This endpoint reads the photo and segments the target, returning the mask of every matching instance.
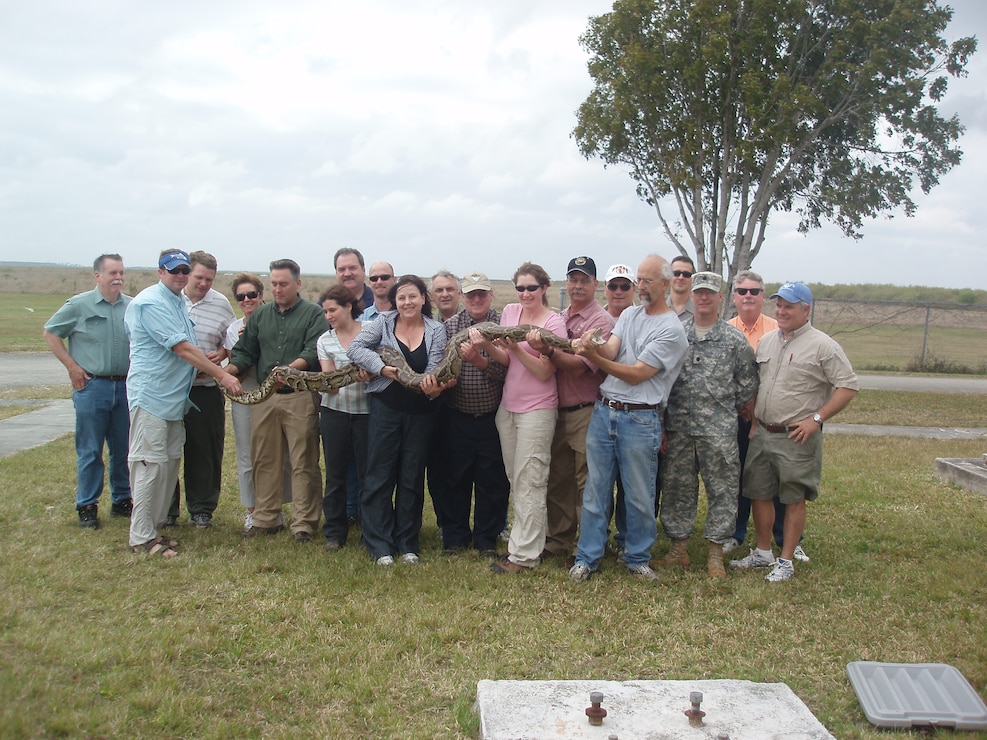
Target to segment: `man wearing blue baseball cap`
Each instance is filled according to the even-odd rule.
[[[197,345],[195,329],[181,296],[192,270],[189,254],[180,250],[166,250],[160,254],[158,265],[159,282],[140,292],[127,307],[124,318],[126,331],[130,341],[130,369],[126,385],[130,415],[129,463],[133,505],[130,530],[130,546],[134,553],[145,552],[169,558],[177,556],[176,542],[158,536],[158,526],[164,523],[177,481],[185,437],[184,416],[192,405],[188,395],[197,370],[212,377],[233,395],[241,395],[243,391],[237,379],[209,360]]]
[[[808,286],[800,282],[786,282],[770,297],[776,301],[775,317],[779,328],[761,339],[756,352],[760,383],[754,409],[753,429],[744,471],[743,494],[751,501],[757,540],[756,546],[747,557],[730,562],[736,568],[773,568],[765,578],[771,583],[793,578],[793,555],[805,528],[807,502],[817,499],[822,467],[823,448],[821,431],[824,422],[846,407],[858,390],[857,378],[844,352],[837,342],[809,323],[812,295]],[[775,510],[772,500],[776,495],[785,506],[784,531],[781,555],[776,560],[771,549]]]

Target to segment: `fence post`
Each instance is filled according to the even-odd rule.
[[[924,370],[926,366],[926,362],[927,340],[928,336],[931,310],[931,306],[927,305],[926,308],[926,314],[923,337],[923,342],[920,361],[920,370]]]

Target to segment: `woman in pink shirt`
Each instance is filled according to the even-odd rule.
[[[538,565],[545,542],[547,521],[546,501],[551,445],[555,427],[558,401],[554,366],[547,357],[534,351],[526,341],[518,343],[508,340],[487,341],[474,328],[470,342],[485,350],[494,360],[508,367],[501,404],[496,415],[496,423],[500,438],[506,471],[511,484],[514,517],[510,535],[507,558],[492,565],[493,571],[504,574],[525,572]],[[564,338],[567,334],[561,317],[549,308],[546,292],[552,282],[542,266],[527,262],[519,267],[513,278],[518,295],[518,303],[506,305],[502,313],[501,326],[531,325],[544,328]]]

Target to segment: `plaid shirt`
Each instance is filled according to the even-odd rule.
[[[507,367],[495,362],[481,351],[488,361],[487,369],[481,370],[464,360],[456,385],[443,394],[446,403],[456,410],[469,415],[482,416],[495,412],[500,404]],[[444,322],[447,334],[450,338],[458,332],[477,324],[464,309]],[[500,324],[500,317],[497,311],[491,308],[482,321]]]

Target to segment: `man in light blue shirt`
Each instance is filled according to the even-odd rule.
[[[159,256],[158,273],[160,281],[138,294],[126,309],[125,324],[130,341],[130,373],[128,377],[128,401],[131,421],[129,461],[133,506],[129,542],[134,553],[142,551],[175,558],[174,542],[161,540],[156,529],[165,521],[176,482],[185,439],[184,415],[192,405],[188,395],[197,370],[214,378],[231,394],[240,395],[242,391],[239,381],[208,359],[197,346],[194,326],[185,308],[181,294],[189,279],[191,266],[188,254],[180,250],[166,250]]]

